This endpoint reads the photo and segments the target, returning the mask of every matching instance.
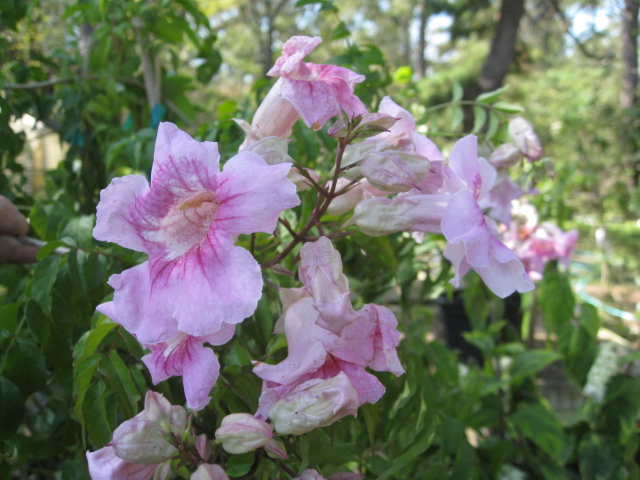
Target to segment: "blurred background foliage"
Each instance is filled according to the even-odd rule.
[[[394,306],[404,337],[400,358],[408,373],[398,380],[382,374],[388,393],[378,405],[364,407],[358,417],[288,442],[295,465],[322,466],[324,474],[357,468],[371,478],[495,478],[596,479],[638,478],[636,419],[640,386],[633,352],[624,357],[601,402],[579,395],[598,354],[599,333],[604,326],[630,353],[637,338],[636,326],[574,294],[570,282],[585,277],[599,299],[632,311],[640,280],[638,167],[637,62],[630,103],[628,40],[637,36],[638,1],[580,0],[365,0],[359,3],[342,0],[0,0],[0,193],[12,199],[31,220],[32,234],[47,243],[36,267],[0,266],[0,478],[87,478],[83,451],[106,445],[115,426],[138,412],[151,379],[139,360],[143,353],[130,334],[93,311],[110,293],[106,278],[141,261],[140,255],[91,238],[99,192],[117,175],[149,172],[158,122],[172,121],[199,140],[219,141],[223,160],[232,156],[244,137],[232,118],[249,119],[273,82],[265,75],[290,35],[321,35],[325,41],[309,60],[346,66],[368,77],[356,92],[373,112],[386,93],[415,115],[422,131],[444,148],[472,129],[481,136],[485,148],[498,145],[508,116],[522,113],[534,126],[549,160],[537,169],[539,194],[532,199],[545,219],[580,229],[582,256],[570,273],[550,267],[536,293],[522,297],[523,324],[507,323],[504,306],[472,280],[464,298],[473,329],[466,338],[476,349],[476,360],[466,363],[445,345],[434,301],[451,273],[438,262],[438,238],[418,245],[406,235],[373,240],[357,233],[338,243],[352,287],[354,303],[378,302]],[[204,431],[213,431],[221,413],[250,411],[259,394],[259,380],[251,374],[251,359],[278,361],[285,355],[285,340],[270,335],[280,309],[275,289],[268,287],[255,315],[245,321],[232,342],[216,350],[225,368],[214,393],[214,410],[201,420]],[[297,124],[288,151],[300,164],[328,171],[335,147],[325,131],[313,133]],[[568,411],[559,410],[546,389],[559,380],[570,391]],[[220,455],[234,477],[248,472],[252,457]],[[179,378],[155,387],[177,404],[183,401]],[[465,107],[480,94],[509,85],[478,109]],[[306,191],[302,208],[290,213],[292,226],[303,218],[313,195]],[[295,286],[292,278],[270,272],[267,279],[284,286]],[[256,478],[284,477],[272,465],[257,472]],[[258,251],[271,240],[257,236]],[[66,255],[55,254],[58,247],[71,249]]]

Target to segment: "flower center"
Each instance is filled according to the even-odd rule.
[[[178,207],[185,219],[199,228],[203,227],[207,228],[215,218],[219,207],[219,204],[214,193],[209,191],[202,191],[193,195],[179,204]]]

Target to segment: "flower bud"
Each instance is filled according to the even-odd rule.
[[[530,162],[533,162],[540,159],[542,155],[542,151],[539,139],[530,123],[523,118],[517,117],[510,120],[509,125],[509,133],[514,143],[522,152],[526,156]]]
[[[507,143],[498,147],[489,157],[489,163],[496,168],[507,168],[517,164],[520,160],[523,154],[521,150],[513,144]]]
[[[278,433],[300,435],[319,427],[329,426],[336,421],[348,415],[356,416],[359,402],[357,392],[344,372],[340,372],[337,376],[323,381],[313,380],[304,383],[273,405],[269,411],[269,418],[273,421],[275,429]]]
[[[386,192],[395,192],[393,193],[405,192],[413,188],[417,188],[417,184],[424,179],[429,172],[430,164],[426,157],[415,154],[396,152],[390,153],[371,152],[366,155],[360,166],[360,173],[366,177],[370,184],[377,188]]]
[[[285,460],[290,460],[286,453],[285,447],[284,447],[283,443],[273,438],[272,437],[264,447],[270,457]]]
[[[271,136],[275,136],[285,139],[291,135],[293,125],[299,117],[299,113],[289,101],[281,97],[281,91],[283,84],[283,80],[281,77],[273,86],[258,108],[254,116],[251,126],[247,128],[246,122],[236,122],[246,131],[247,136],[240,148],[240,151],[246,146],[260,139]]]
[[[126,462],[144,465],[149,465],[158,464],[175,456],[178,452],[177,448],[168,441],[167,434],[160,429],[157,423],[147,420],[143,416],[139,416],[122,423],[114,432],[113,437],[112,444],[118,457]]]
[[[312,469],[307,469],[301,473],[299,477],[296,477],[291,480],[326,480],[325,477],[321,476],[316,470]]]
[[[191,475],[190,480],[229,480],[229,477],[223,469],[223,468],[218,465],[212,464],[201,464],[195,472]]]
[[[239,413],[226,416],[222,421],[220,427],[215,431],[216,443],[221,444],[226,452],[234,454],[240,454],[249,452],[266,445],[273,436],[272,427],[264,421],[258,419],[247,413]]]
[[[144,416],[147,420],[156,424],[160,427],[165,430],[165,433],[181,433],[185,428],[187,417],[185,409],[180,406],[174,406],[162,395],[152,391],[148,391],[145,400],[145,407],[143,412]]]

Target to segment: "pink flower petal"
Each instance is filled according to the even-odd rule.
[[[144,241],[135,225],[135,219],[131,213],[131,209],[135,209],[136,202],[150,191],[147,180],[139,175],[129,175],[112,180],[109,186],[100,193],[100,201],[97,208],[97,221],[92,235],[99,240],[117,243],[126,248],[146,252]]]
[[[90,476],[94,480],[147,480],[151,478],[159,465],[140,465],[126,462],[116,456],[114,446],[106,446],[94,452],[86,452]]]
[[[300,201],[296,193],[296,186],[286,178],[292,164],[286,163],[269,166],[259,155],[249,152],[242,152],[228,161],[225,165],[223,171],[217,178],[216,193],[220,206],[218,210],[214,228],[220,229],[227,236],[231,237],[242,233],[246,234],[260,232],[271,233],[276,229],[278,216],[282,211],[299,205]]]

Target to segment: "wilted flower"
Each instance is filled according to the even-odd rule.
[[[249,452],[266,445],[274,435],[272,431],[272,427],[267,423],[247,413],[238,413],[228,415],[224,417],[219,428],[215,432],[216,443],[221,443],[225,451],[234,454],[240,454]]]

